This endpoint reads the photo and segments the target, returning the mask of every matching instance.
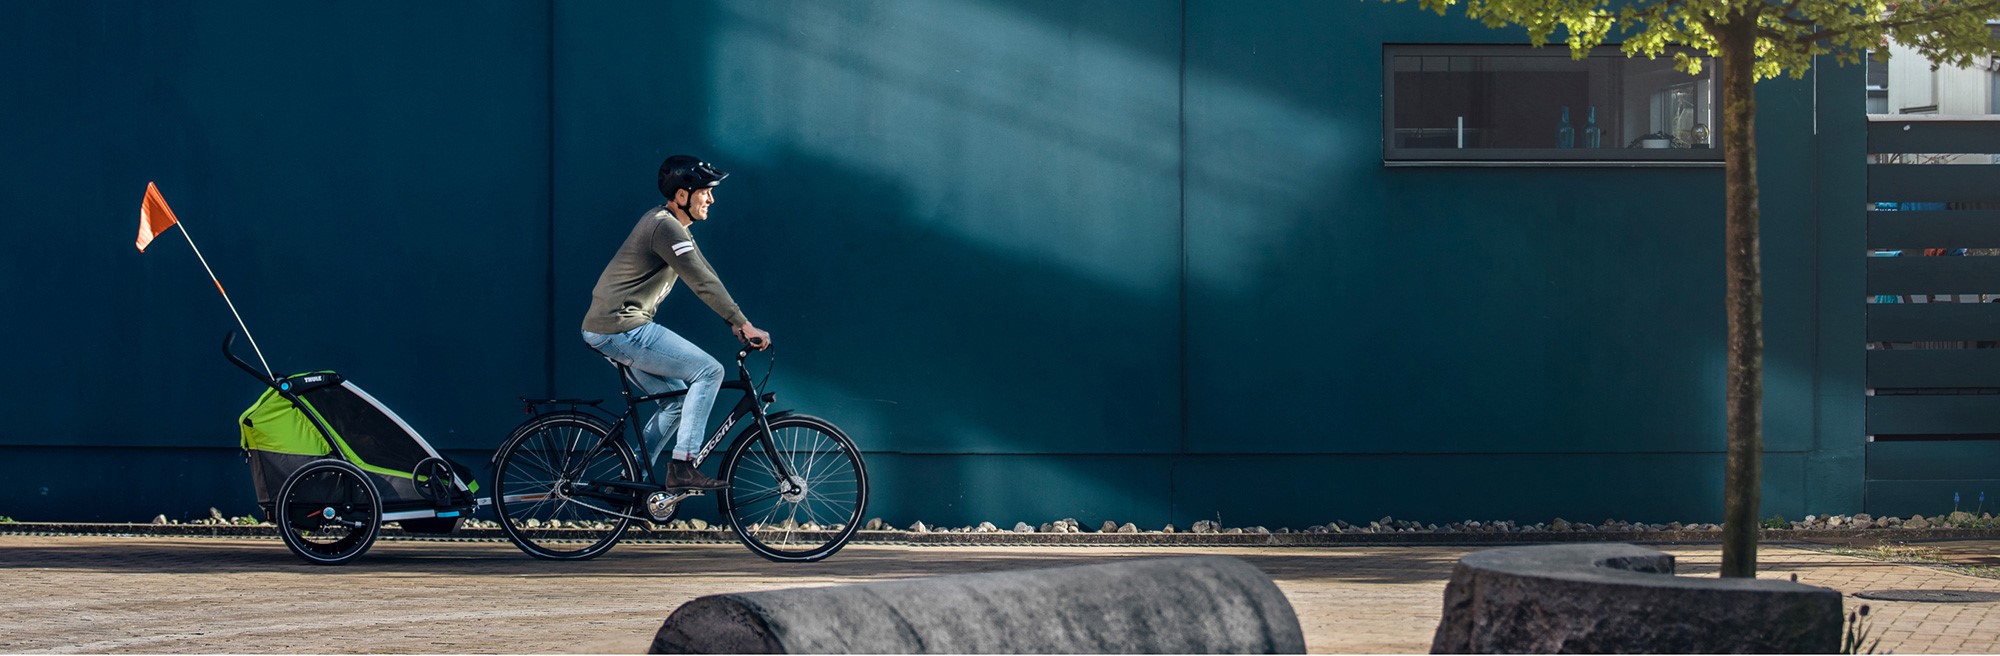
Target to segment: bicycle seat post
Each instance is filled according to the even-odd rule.
[[[606,356],[606,360],[618,370],[621,384],[621,392],[626,408],[626,417],[633,421],[632,429],[638,440],[637,445],[643,454],[646,447],[643,427],[637,423],[638,417],[638,409],[633,390],[635,383],[630,366]],[[653,480],[652,464],[649,460],[640,468],[639,481],[649,482]]]
[[[628,406],[632,405],[635,396],[632,390],[633,384],[633,378],[630,367],[628,365],[606,358],[619,370],[622,392],[623,396]]]

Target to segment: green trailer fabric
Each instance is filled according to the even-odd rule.
[[[304,413],[299,411],[273,388],[264,392],[255,403],[241,414],[238,422],[241,433],[241,447],[248,451],[264,451],[293,455],[322,456],[331,452],[327,442]]]

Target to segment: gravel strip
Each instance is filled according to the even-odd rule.
[[[1459,545],[1603,541],[1673,543],[1720,542],[1720,531],[1668,531],[1596,530],[1585,532],[1534,531],[1478,533],[1439,532],[1325,533],[1166,533],[1162,531],[1053,533],[1002,531],[976,532],[858,530],[851,543],[920,546],[1230,546]],[[62,536],[200,537],[276,539],[273,527],[263,525],[31,523],[0,523],[0,534]],[[1838,529],[1761,530],[1762,541],[1812,541],[1891,537],[1898,540],[2000,539],[2000,529],[1931,528],[1927,529]],[[626,534],[624,542],[731,543],[737,541],[728,530],[644,529],[635,527]],[[461,528],[449,535],[412,534],[386,526],[378,539],[433,541],[506,541],[505,532],[496,528]]]

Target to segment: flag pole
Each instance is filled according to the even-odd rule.
[[[176,220],[174,225],[178,226],[217,288],[251,344],[269,378],[276,379],[271,370],[261,351],[247,327],[217,278],[186,230],[183,221]]]

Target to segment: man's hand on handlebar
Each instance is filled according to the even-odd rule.
[[[747,321],[743,324],[733,327],[734,335],[743,343],[758,350],[763,350],[771,347],[771,339],[769,333],[757,328]]]

